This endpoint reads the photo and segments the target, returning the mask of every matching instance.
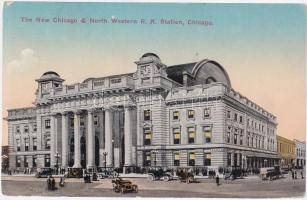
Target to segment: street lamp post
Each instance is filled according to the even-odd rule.
[[[60,157],[59,153],[57,152],[55,156],[56,160],[56,173],[58,176],[58,167],[59,169],[58,161]]]
[[[104,160],[104,168],[106,172],[106,159],[108,152],[103,152]]]

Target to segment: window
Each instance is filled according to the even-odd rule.
[[[228,126],[227,137],[227,143],[230,143],[230,136],[231,130],[231,126]]]
[[[147,166],[151,166],[151,152],[148,151],[144,153],[144,159],[145,157],[144,161],[144,165]]]
[[[99,117],[96,115],[94,117],[94,126],[98,126]]]
[[[36,132],[37,130],[37,124],[33,124],[33,132]]]
[[[209,108],[205,108],[204,111],[204,118],[210,118],[211,114],[211,109]]]
[[[45,129],[50,129],[50,119],[46,120],[45,121]]]
[[[234,115],[234,120],[237,121],[238,119],[238,114],[236,112]]]
[[[212,126],[210,125],[206,126],[203,127],[203,128],[205,140],[206,143],[211,143],[212,133]]]
[[[73,127],[74,127],[74,118],[70,118],[70,126]]]
[[[35,167],[37,166],[37,157],[35,156],[33,156],[32,162],[32,166]]]
[[[85,123],[85,118],[84,117],[80,117],[80,127],[84,127]]]
[[[189,166],[195,166],[195,153],[194,152],[190,152],[189,155]]]
[[[144,120],[148,120],[146,121],[151,120],[151,111],[149,110],[144,110]]]
[[[50,155],[45,155],[45,158],[44,163],[45,167],[50,167]]]
[[[145,128],[143,129],[144,133],[145,138],[144,136],[145,139],[144,140],[144,145],[151,145],[152,135],[151,129],[149,128]]]
[[[240,116],[239,121],[241,123],[243,123],[243,116]]]
[[[74,153],[74,138],[71,138],[70,141],[70,152],[73,153]]]
[[[231,117],[231,112],[229,111],[227,111],[227,118],[230,119]]]
[[[254,147],[254,139],[252,135],[251,142],[251,147]]]
[[[250,122],[248,118],[247,121],[247,126],[250,126]]]
[[[16,126],[16,133],[19,134],[20,132],[20,127],[18,126]]]
[[[20,145],[20,140],[18,138],[16,141],[17,149],[17,151],[20,151],[21,150]]]
[[[240,135],[240,145],[243,145],[243,135]]]
[[[195,111],[193,110],[188,110],[188,119],[194,119]]]
[[[180,144],[181,134],[180,132],[180,128],[173,128],[174,142],[174,144]]]
[[[25,156],[24,159],[24,166],[25,168],[28,167],[28,157]]]
[[[237,144],[237,134],[234,134],[234,144]]]
[[[174,155],[174,166],[179,166],[180,164],[180,153],[179,152],[175,152]]]
[[[21,167],[21,158],[17,156],[16,159],[16,167]]]
[[[211,166],[211,153],[204,153],[204,166]]]
[[[173,114],[173,120],[179,120],[179,115],[180,117],[179,111],[174,111]]]
[[[29,132],[29,128],[26,124],[26,126],[24,126],[24,132],[27,133]]]
[[[230,166],[231,166],[231,153],[228,153],[227,156],[227,165]]]
[[[25,140],[24,138],[25,144],[25,151],[28,151],[29,149],[29,139],[27,137]]]
[[[51,141],[50,140],[50,136],[45,136],[45,149],[48,150],[50,149]]]
[[[196,134],[195,131],[195,127],[188,127],[188,140],[189,144],[194,143],[195,143],[195,138]]]
[[[33,138],[33,150],[37,150],[37,138]]]
[[[261,144],[263,150],[264,148],[264,138],[262,138],[262,146]]]
[[[247,141],[247,146],[249,146],[249,136],[247,136],[246,143]]]

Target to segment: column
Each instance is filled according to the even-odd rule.
[[[95,135],[93,127],[93,112],[92,110],[88,110],[88,120],[87,127],[88,125],[87,136],[87,141],[88,139],[87,146],[87,168],[89,169],[94,167],[94,163],[95,145]]]
[[[112,112],[110,108],[109,108],[105,110],[105,151],[107,152],[106,161],[106,165],[109,166],[113,166],[113,151],[112,134]]]
[[[51,144],[50,149],[50,163],[51,167],[55,167],[56,163],[55,164],[56,160],[55,158],[56,146],[56,139],[55,141],[56,136],[56,132],[55,121],[56,121],[55,116],[53,113],[50,117],[50,140]]]
[[[104,166],[104,159],[103,152],[105,151],[105,147],[104,134],[105,133],[104,128],[104,116],[103,112],[100,113],[99,122],[99,128],[100,126],[99,135],[99,157],[100,155],[99,160],[99,166],[102,167]]]
[[[231,166],[234,166],[234,152],[231,152]]]
[[[131,166],[132,164],[132,135],[131,118],[131,108],[127,107],[125,109],[124,133],[126,135],[124,136],[125,148],[125,166]]]
[[[73,167],[76,168],[81,168],[81,160],[80,143],[80,113],[77,111],[75,111],[74,114],[74,163]]]
[[[63,112],[62,115],[62,167],[65,168],[68,166],[68,145],[69,147],[68,140],[68,114],[65,112]]]

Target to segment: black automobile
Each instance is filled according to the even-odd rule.
[[[35,176],[37,178],[45,178],[49,176],[52,176],[52,168],[40,168],[40,171],[39,169]]]

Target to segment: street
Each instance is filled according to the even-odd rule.
[[[38,179],[33,177],[2,176],[2,193],[5,195],[15,196],[19,195],[26,196],[82,196],[105,197],[173,197],[185,197],[222,198],[267,198],[290,197],[303,197],[305,193],[305,179],[296,179],[294,180],[288,175],[284,178],[272,181],[263,181],[257,176],[248,177],[244,179],[238,179],[234,181],[221,179],[221,185],[216,187],[215,180],[211,179],[197,179],[197,182],[189,184],[179,182],[175,180],[167,182],[161,181],[150,181],[144,178],[127,178],[139,186],[139,193],[125,193],[127,194],[116,193],[112,191],[112,184],[110,179],[99,180],[92,183],[83,183],[83,179],[66,179],[66,183],[64,188],[59,188],[58,186],[59,178],[56,178],[57,187],[58,189],[54,191],[47,191],[46,180],[45,178]]]

